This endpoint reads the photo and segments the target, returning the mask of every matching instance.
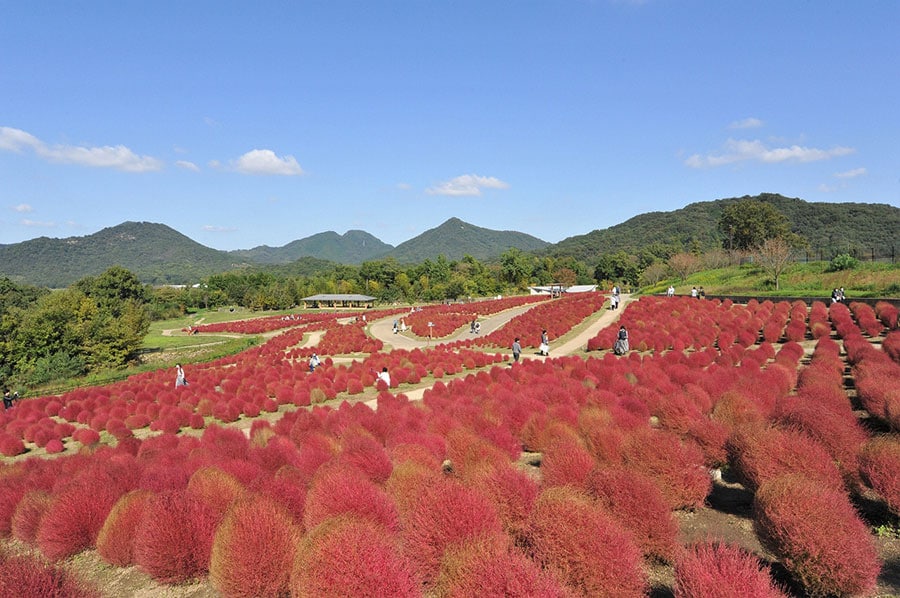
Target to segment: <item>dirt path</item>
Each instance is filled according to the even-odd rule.
[[[375,321],[366,328],[372,336],[382,341],[385,345],[385,349],[404,349],[409,350],[450,343],[460,340],[474,338],[466,325],[455,333],[445,338],[429,340],[414,336],[411,332],[393,334],[394,316]],[[624,308],[632,299],[631,295],[622,295],[622,299],[618,310],[603,309],[590,316],[590,324],[573,338],[563,340],[561,344],[554,344],[559,341],[551,341],[551,356],[564,356],[585,350],[588,341],[602,329],[616,321]],[[531,304],[524,306],[510,309],[480,320],[482,334],[488,334],[502,327],[515,317],[540,304]],[[523,358],[544,358],[537,355],[529,355],[523,354]]]

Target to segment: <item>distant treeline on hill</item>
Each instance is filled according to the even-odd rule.
[[[359,265],[371,261],[390,260],[402,266],[419,264],[442,257],[450,262],[461,261],[468,256],[493,267],[503,268],[503,257],[511,248],[538,259],[573,260],[592,270],[614,254],[632,256],[642,269],[649,263],[682,252],[699,253],[724,246],[725,240],[717,225],[726,206],[749,199],[769,203],[789,220],[791,231],[807,240],[808,247],[796,256],[801,261],[830,260],[837,255],[848,254],[862,261],[896,261],[900,252],[900,208],[884,204],[811,202],[769,193],[759,195],[694,203],[676,211],[645,213],[609,228],[574,236],[552,245],[522,232],[489,230],[453,218],[393,248],[366,232],[322,233],[278,247],[261,246],[253,249],[228,252],[206,247],[165,225],[145,222],[127,222],[87,236],[58,239],[43,237],[19,243],[0,246],[0,275],[17,282],[60,289],[86,276],[97,276],[115,264],[126,268],[147,284],[194,284],[211,275],[229,272],[266,272],[278,275],[307,276],[348,265]]]

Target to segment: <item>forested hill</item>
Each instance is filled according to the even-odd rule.
[[[900,253],[900,208],[885,204],[808,202],[800,199],[765,193],[760,195],[693,203],[672,212],[653,212],[639,215],[613,227],[567,238],[547,248],[545,253],[556,256],[571,256],[593,264],[601,254],[621,251],[636,253],[652,244],[668,245],[687,251],[697,247],[703,250],[722,246],[723,238],[716,227],[725,206],[734,202],[751,199],[770,203],[789,219],[793,231],[809,240],[811,254],[827,259],[838,253],[855,253],[866,257],[874,249],[878,255],[890,255],[892,244]]]
[[[87,275],[98,275],[115,264],[132,271],[142,282],[159,284],[195,282],[206,276],[232,269],[238,265],[233,257],[224,252],[206,247],[165,225],[145,222],[127,222],[103,229],[94,234],[81,237],[55,238],[42,237],[14,244],[0,245],[0,275],[35,285],[56,288],[65,287]]]
[[[468,255],[480,260],[496,258],[505,251],[513,247],[526,252],[534,252],[550,245],[545,241],[524,233],[513,231],[500,231],[478,227],[457,218],[451,218],[442,224],[398,245],[387,255],[402,263],[416,263],[428,259],[434,259],[439,255],[443,255],[450,260],[458,260]]]
[[[312,257],[342,264],[358,264],[368,260],[380,258],[392,250],[393,246],[385,243],[369,233],[359,230],[350,230],[341,235],[333,231],[322,232],[305,238],[293,241],[281,247],[260,246],[249,250],[236,250],[228,253],[240,260],[266,264],[286,264],[304,257]]]

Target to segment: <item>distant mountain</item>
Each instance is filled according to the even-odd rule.
[[[126,222],[116,226],[106,228],[94,234],[81,237],[55,238],[42,237],[14,244],[0,245],[0,275],[8,277],[15,281],[53,288],[64,287],[88,275],[97,275],[114,265],[119,265],[135,273],[142,282],[161,284],[167,283],[180,284],[196,282],[203,277],[243,265],[224,252],[206,247],[165,225],[145,222]]]
[[[776,194],[765,193],[760,195],[693,203],[675,211],[646,213],[634,217],[618,225],[565,239],[547,248],[544,253],[557,256],[571,256],[592,264],[602,254],[620,251],[635,253],[654,243],[676,246],[682,250],[689,250],[696,244],[703,249],[723,246],[723,237],[717,229],[717,222],[727,204],[750,199],[770,203],[786,216],[791,223],[792,230],[808,240],[812,255],[828,259],[836,253],[857,251],[867,254],[873,247],[880,255],[889,254],[892,244],[900,251],[900,208],[884,204],[809,202]]]
[[[387,255],[395,258],[402,263],[414,263],[444,255],[448,260],[458,260],[468,254],[480,260],[495,258],[513,246],[527,253],[548,247],[547,242],[527,234],[513,231],[500,231],[483,228],[473,225],[456,218],[451,218],[442,224],[398,245]]]
[[[238,250],[229,252],[233,257],[262,264],[286,264],[304,257],[311,257],[343,264],[357,264],[383,256],[393,249],[393,246],[385,243],[367,232],[359,230],[350,230],[341,236],[332,231],[323,232],[301,239],[293,241],[281,247],[260,246],[247,250]]]

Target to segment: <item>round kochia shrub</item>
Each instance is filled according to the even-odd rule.
[[[41,490],[32,490],[23,495],[16,506],[11,521],[11,529],[13,537],[29,544],[33,544],[40,524],[41,519],[52,503],[52,496]]]
[[[448,550],[442,562],[441,571],[434,585],[434,595],[463,598],[473,596],[500,596],[514,598],[563,598],[571,595],[561,583],[518,550],[509,546],[508,540],[502,537],[490,536],[472,541]]]
[[[264,596],[281,596],[288,593],[291,567],[294,561],[299,532],[289,512],[279,504],[271,499],[255,494],[247,494],[232,505],[216,532],[212,548],[210,563],[210,582],[223,596],[252,598]]]
[[[96,483],[89,483],[88,476],[84,476],[81,483],[74,483],[60,493],[54,500],[42,517],[36,536],[37,544],[44,555],[50,559],[59,559],[71,556],[94,545],[98,534],[111,509],[121,494],[121,490],[101,476],[95,477]]]
[[[860,455],[860,472],[864,481],[879,494],[894,514],[900,514],[900,442],[891,435],[874,439],[868,442],[863,448]]]
[[[290,587],[292,596],[296,598],[340,598],[348,596],[367,596],[375,598],[415,598],[421,596],[420,582],[414,577],[410,563],[402,557],[392,534],[372,521],[345,516],[330,518],[310,532],[300,544],[291,574]]]
[[[398,529],[399,515],[395,504],[384,490],[369,480],[358,470],[349,466],[339,464],[323,466],[316,474],[307,495],[304,513],[304,526],[309,530],[317,526],[327,518],[342,514],[349,513],[375,521],[391,531]]]
[[[638,472],[615,468],[597,468],[588,476],[587,484],[590,494],[625,528],[632,532],[635,542],[644,554],[669,562],[675,557],[678,547],[678,526],[661,491],[653,481]]]
[[[413,508],[404,518],[404,544],[407,556],[412,560],[422,578],[427,581],[433,580],[439,569],[441,560],[447,548],[468,542],[475,538],[502,534],[502,526],[494,505],[480,493],[457,482],[446,479],[442,479],[422,492]]]
[[[640,552],[631,539],[630,534],[624,530],[600,507],[594,504],[588,496],[570,487],[554,487],[544,491],[537,499],[528,522],[528,540],[533,559],[560,579],[578,595],[619,597],[644,596],[646,588]]]
[[[28,555],[10,556],[0,552],[0,595],[21,598],[98,598],[102,595],[97,589],[72,573],[67,569],[44,561],[38,557]]]
[[[154,494],[147,490],[135,490],[123,496],[118,500],[110,512],[97,537],[97,546],[98,552],[102,558],[111,564],[122,567],[130,565],[134,562],[134,542],[136,529],[143,515],[144,507]]]
[[[675,565],[675,598],[783,598],[787,596],[774,583],[767,571],[761,568],[761,564],[758,558],[738,547],[717,543],[700,543],[691,547]]]
[[[136,529],[134,545],[134,559],[138,567],[158,581],[165,583],[178,583],[201,577],[207,573],[213,535],[219,518],[200,499],[183,491],[169,491],[155,496],[146,503],[143,515]]]
[[[809,594],[816,596],[865,594],[874,588],[881,565],[872,536],[843,492],[822,487],[819,482],[796,474],[788,474],[763,483],[756,492],[754,507],[755,516],[754,525],[761,542],[778,557],[788,571],[801,582]]]

